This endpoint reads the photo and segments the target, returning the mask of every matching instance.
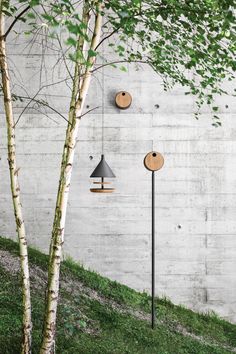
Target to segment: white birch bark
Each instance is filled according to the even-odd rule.
[[[55,213],[50,250],[48,278],[48,284],[46,304],[45,320],[43,338],[40,354],[55,354],[55,338],[56,320],[59,290],[60,265],[62,254],[62,246],[64,242],[64,232],[69,191],[77,137],[78,133],[79,124],[86,96],[89,88],[91,77],[91,71],[95,61],[95,57],[88,58],[90,66],[86,68],[81,80],[80,73],[80,63],[75,66],[74,82],[69,114],[69,118],[62,158],[60,176]],[[100,40],[102,22],[101,5],[98,5],[98,12],[96,13],[95,20],[94,30],[90,48],[94,51]],[[90,16],[87,14],[87,22]],[[84,42],[78,44],[84,46]]]
[[[5,39],[2,37],[4,33],[4,16],[0,7],[0,65],[5,112],[7,129],[8,158],[10,177],[12,198],[14,210],[16,226],[19,240],[20,260],[22,282],[23,302],[23,330],[22,347],[21,354],[27,354],[31,353],[31,332],[32,330],[31,313],[30,284],[29,274],[28,255],[25,227],[22,211],[22,207],[20,199],[20,189],[18,179],[18,170],[16,162],[15,131],[14,125],[15,125],[13,113],[12,101],[10,84],[10,80],[7,59]]]

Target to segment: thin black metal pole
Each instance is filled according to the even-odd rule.
[[[155,305],[154,301],[155,295],[155,173],[156,172],[152,171],[152,329],[154,329],[155,323]]]

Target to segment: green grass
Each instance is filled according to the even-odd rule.
[[[196,313],[181,306],[176,306],[166,299],[156,299],[156,305],[158,321],[156,328],[152,330],[149,322],[138,318],[134,314],[137,310],[145,316],[150,312],[150,298],[146,293],[141,294],[125,286],[101,276],[94,272],[86,270],[81,266],[69,259],[62,264],[61,273],[64,283],[62,287],[58,312],[57,337],[57,353],[62,354],[124,354],[128,353],[137,354],[221,354],[233,353],[232,349],[236,347],[236,326],[225,321],[213,314],[207,315]],[[0,263],[0,354],[16,354],[20,352],[22,306],[21,301],[20,276],[2,267]],[[44,288],[37,283],[37,278],[32,278],[33,337],[33,353],[38,353],[41,335],[44,304]],[[46,273],[48,257],[36,250],[30,248],[29,253],[30,264],[37,266]],[[9,251],[12,255],[18,255],[18,245],[11,240],[0,238],[0,249]],[[83,284],[83,291],[79,291],[77,286]]]

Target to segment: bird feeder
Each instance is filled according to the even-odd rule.
[[[94,193],[110,193],[114,192],[115,188],[108,188],[105,186],[111,184],[111,182],[104,181],[105,178],[115,178],[115,175],[105,160],[105,158],[103,154],[101,156],[101,160],[90,176],[90,178],[102,178],[100,179],[102,180],[93,182],[93,184],[98,185],[100,185],[100,187],[96,188],[91,188],[90,191]]]
[[[99,186],[98,187],[90,188],[90,191],[94,193],[110,193],[114,192],[115,188],[113,188],[105,187],[110,184],[112,183],[104,180],[106,178],[114,178],[116,177],[110,167],[105,160],[104,151],[104,115],[105,111],[104,94],[105,90],[104,69],[104,65],[102,65],[102,83],[101,87],[102,97],[102,152],[101,159],[99,163],[90,176],[90,178],[97,178],[101,179],[92,183]],[[103,43],[102,45],[102,54],[103,52]],[[103,59],[104,55],[102,55]]]

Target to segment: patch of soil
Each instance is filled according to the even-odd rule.
[[[15,255],[13,255],[9,252],[5,250],[0,250],[0,265],[8,272],[13,275],[17,275],[20,271],[20,258]],[[31,285],[36,288],[45,287],[47,281],[47,277],[44,271],[39,267],[35,265],[30,265],[30,273]]]
[[[15,275],[19,272],[20,272],[20,262],[19,258],[13,255],[9,252],[4,250],[0,250],[0,264],[6,271],[12,273],[10,274]]]

